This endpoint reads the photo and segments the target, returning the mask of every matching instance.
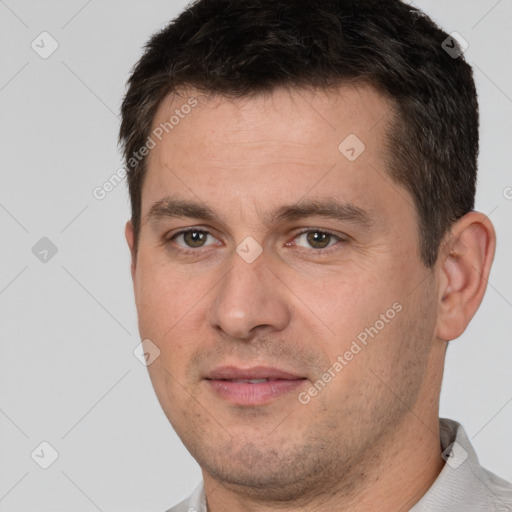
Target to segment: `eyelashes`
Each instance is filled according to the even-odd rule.
[[[333,233],[332,231],[316,228],[307,228],[295,233],[290,241],[284,243],[284,247],[296,247],[299,252],[303,250],[313,254],[317,253],[328,254],[347,242],[348,237]],[[206,229],[194,228],[189,228],[178,231],[166,239],[166,244],[171,244],[176,251],[185,254],[197,255],[202,254],[211,246],[218,246],[223,244],[219,240]],[[304,245],[297,245],[297,241],[304,243]],[[213,243],[208,243],[209,239]]]

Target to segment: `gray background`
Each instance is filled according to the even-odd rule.
[[[88,0],[58,1],[0,0],[0,46],[1,170],[0,205],[1,254],[0,275],[0,511],[162,511],[190,493],[200,479],[199,468],[181,444],[160,409],[144,367],[132,353],[139,341],[124,230],[130,207],[123,182],[99,201],[92,194],[123,165],[116,144],[119,108],[129,70],[136,61],[147,38],[187,5],[183,0],[136,2]],[[489,215],[498,232],[498,250],[486,296],[480,311],[462,338],[450,344],[440,413],[463,423],[485,467],[512,481],[512,387],[511,360],[512,275],[509,268],[512,250],[512,177],[510,170],[512,141],[511,0],[431,0],[415,2],[449,32],[458,31],[468,42],[467,58],[474,66],[481,107],[481,155],[477,208]],[[50,50],[52,42],[38,36],[46,30],[60,46],[45,60],[30,47],[33,40],[41,52]],[[51,451],[39,444],[48,441],[60,455],[47,470],[37,464],[51,461]],[[32,249],[45,236],[57,247],[57,254],[48,253],[42,263],[46,241]]]

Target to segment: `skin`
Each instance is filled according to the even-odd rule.
[[[183,442],[202,467],[209,511],[407,511],[427,490],[444,466],[439,442],[438,405],[447,342],[461,335],[481,302],[494,253],[495,234],[487,217],[474,211],[456,222],[443,241],[436,266],[428,270],[420,259],[418,221],[410,194],[388,176],[384,164],[387,123],[391,106],[385,98],[369,86],[342,86],[335,90],[280,89],[248,98],[228,99],[191,90],[167,97],[159,107],[152,127],[159,126],[193,95],[199,104],[151,150],[142,195],[142,226],[136,255],[131,221],[126,224],[126,238],[132,254],[132,274],[141,337],[151,339],[162,353],[148,368],[160,405]],[[297,390],[258,406],[238,406],[217,395],[203,378],[220,365],[277,367],[306,378]],[[366,211],[366,223],[317,215],[272,222],[270,211],[305,200],[325,201],[329,197]],[[307,405],[299,402],[297,393],[307,391],[366,328],[374,325],[395,303],[403,307]],[[151,206],[167,196],[206,205],[216,213],[215,219],[164,216],[147,219]],[[349,161],[337,148],[349,134],[356,134],[367,148],[355,161]],[[244,260],[235,250],[250,235],[263,250],[251,264]],[[170,239],[178,230],[196,228],[210,233],[199,246],[190,235]],[[305,229],[333,233],[326,246],[297,232]]]

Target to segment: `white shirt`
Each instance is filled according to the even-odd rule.
[[[475,452],[464,430],[460,424],[452,420],[440,418],[440,425],[441,445],[446,462],[442,470],[433,484],[420,500],[409,511],[411,512],[512,512],[512,485],[483,468],[479,463]],[[166,512],[207,512],[204,488],[202,482],[195,490],[191,496]]]

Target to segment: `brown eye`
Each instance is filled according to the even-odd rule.
[[[171,239],[172,240],[176,241],[177,245],[187,248],[200,248],[204,246],[207,240],[208,236],[212,236],[208,232],[199,230],[187,230],[175,234]]]
[[[197,231],[190,231],[186,233],[184,233],[184,242],[191,247],[201,247],[206,239],[206,234],[205,232]]]
[[[328,232],[317,229],[308,229],[310,230],[305,230],[295,236],[294,245],[307,249],[316,249],[314,250],[326,249],[340,241],[344,241],[341,237]]]
[[[308,231],[307,234],[307,241],[313,248],[320,249],[328,247],[332,237],[333,236],[328,233],[317,231]]]

